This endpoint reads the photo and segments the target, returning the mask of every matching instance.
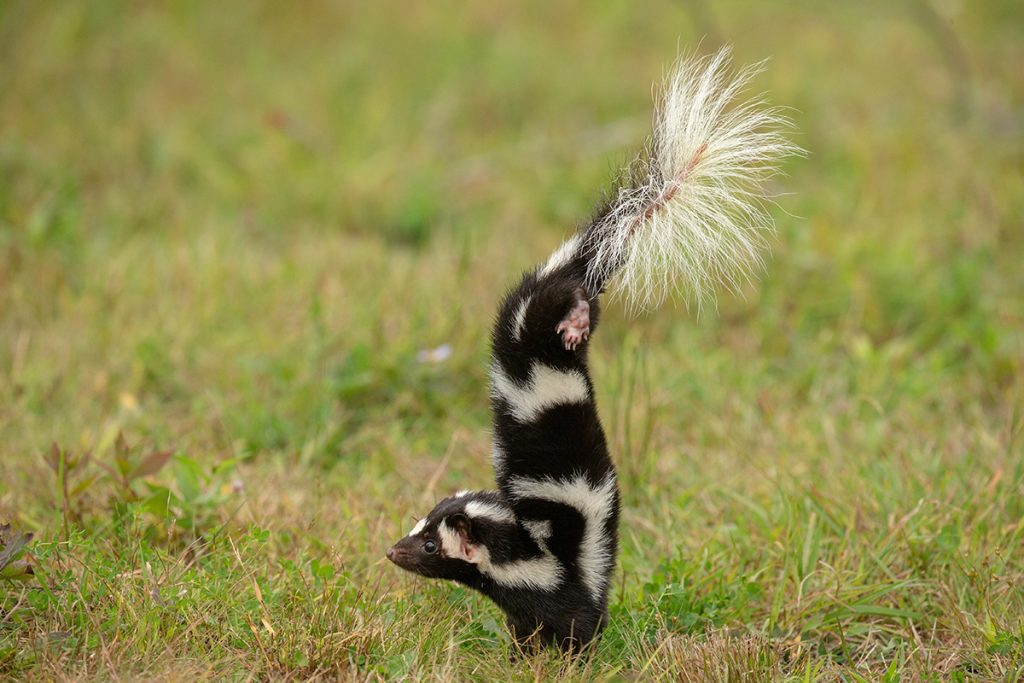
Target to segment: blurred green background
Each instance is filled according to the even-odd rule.
[[[1010,677],[1021,676],[1024,488],[1021,441],[1024,346],[1024,7],[1016,1],[520,3],[8,2],[0,3],[0,521],[37,534],[25,552],[37,574],[29,583],[0,581],[0,677],[182,676],[496,678],[709,677],[723,670],[770,678]],[[679,304],[637,319],[610,304],[592,351],[598,398],[624,482],[623,553],[610,629],[595,657],[570,663],[550,654],[512,663],[498,610],[460,589],[417,581],[379,560],[385,548],[439,497],[457,488],[488,486],[487,333],[503,289],[568,235],[649,133],[652,87],[679,52],[709,52],[731,43],[738,65],[771,58],[754,85],[795,120],[793,141],[809,151],[772,184],[778,232],[762,282],[699,316]],[[448,344],[453,354],[442,362],[423,361],[419,352]]]

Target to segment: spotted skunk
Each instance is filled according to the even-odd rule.
[[[609,582],[616,562],[620,496],[587,365],[588,342],[600,319],[599,296],[610,288],[625,296],[633,308],[657,306],[672,289],[701,303],[717,283],[735,287],[760,266],[765,231],[772,225],[763,207],[762,182],[775,173],[778,159],[797,150],[779,132],[789,122],[760,99],[735,102],[759,66],[732,72],[727,49],[710,58],[681,60],[672,71],[658,105],[652,139],[607,203],[541,265],[525,274],[502,302],[492,333],[491,398],[493,413],[493,461],[498,491],[462,491],[443,500],[386,554],[394,564],[425,577],[454,580],[486,594],[505,611],[512,636],[521,644],[551,643],[574,652],[591,642],[607,623]]]

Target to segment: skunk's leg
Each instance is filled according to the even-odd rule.
[[[582,288],[578,288],[573,292],[574,302],[565,316],[558,324],[555,331],[561,335],[562,341],[566,350],[575,350],[579,344],[588,339],[590,331],[590,305],[585,292]]]

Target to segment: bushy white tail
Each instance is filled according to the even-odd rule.
[[[736,289],[762,267],[766,233],[773,229],[772,219],[765,209],[764,181],[777,173],[780,158],[802,151],[785,139],[781,133],[791,122],[762,98],[741,99],[750,80],[764,68],[760,63],[735,72],[730,66],[730,49],[724,48],[710,58],[679,59],[668,78],[658,100],[653,134],[644,154],[629,169],[630,176],[602,215],[582,233],[582,246],[588,257],[587,280],[598,290],[608,285],[634,309],[647,309],[661,304],[669,293],[676,292],[700,305],[711,299],[717,285]]]

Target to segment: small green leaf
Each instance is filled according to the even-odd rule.
[[[176,481],[183,500],[188,501],[194,501],[201,495],[201,485],[199,477],[199,473],[200,469],[197,463],[188,458],[180,457],[177,460],[178,466],[175,472]]]
[[[314,577],[323,580],[328,580],[334,577],[335,573],[335,568],[328,563],[322,564],[314,558],[311,562],[311,570]]]

